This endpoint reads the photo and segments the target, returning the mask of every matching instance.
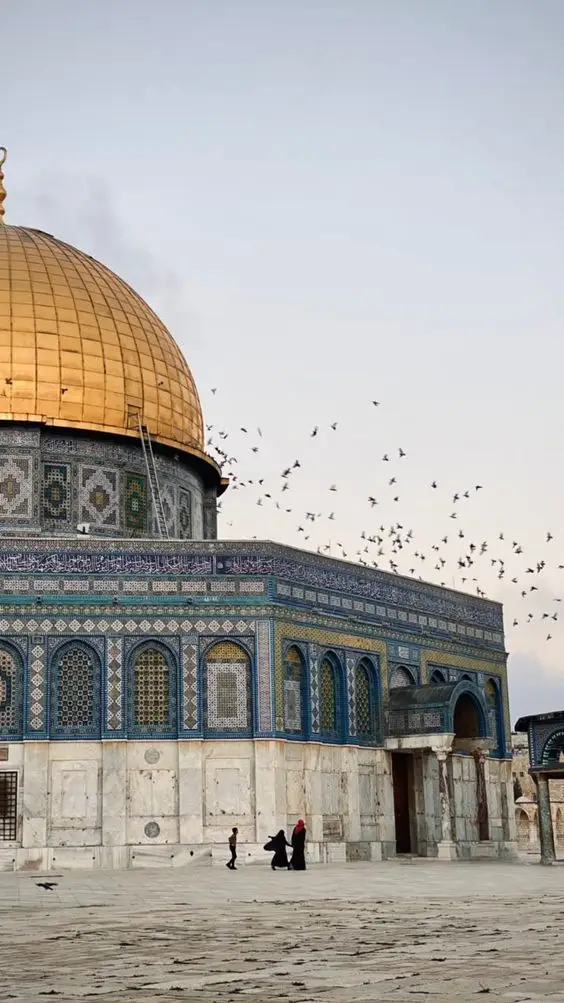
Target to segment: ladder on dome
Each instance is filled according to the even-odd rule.
[[[164,539],[170,539],[161,493],[151,438],[147,426],[142,424],[141,420],[139,420],[139,430],[145,463],[151,494],[158,532],[159,536]]]

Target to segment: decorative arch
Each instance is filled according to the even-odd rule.
[[[101,703],[101,659],[94,647],[86,642],[72,640],[59,646],[50,661],[50,696],[51,712],[50,721],[50,736],[54,738],[84,738],[95,739],[101,737],[102,722]]]
[[[20,652],[8,642],[2,641],[0,645],[0,738],[9,740],[23,737],[23,661]]]
[[[443,684],[447,681],[443,670],[436,668],[432,670],[429,679],[429,684]]]
[[[498,683],[491,678],[486,681],[484,690],[487,705],[488,721],[488,732],[490,736],[495,742],[495,747],[491,750],[494,754],[503,755],[504,749],[504,737],[503,720],[501,696]]]
[[[541,765],[544,766],[559,764],[564,754],[564,729],[560,728],[552,732],[547,739],[544,744],[541,756]]]
[[[378,683],[377,674],[371,659],[363,656],[355,667],[355,696],[356,718],[356,734],[359,741],[373,742],[377,737],[379,732]]]
[[[204,731],[209,734],[227,733],[237,735],[252,733],[253,723],[253,709],[251,679],[251,659],[248,652],[242,644],[229,640],[218,640],[210,644],[205,651],[203,661],[204,687]]]
[[[474,683],[466,680],[460,680],[455,687],[451,695],[449,705],[450,727],[456,738],[465,739],[486,738],[488,734],[488,724],[487,709],[483,693]]]
[[[517,807],[515,812],[516,820],[517,837],[519,845],[522,847],[527,847],[530,843],[530,833],[531,821],[527,813],[524,809]]]
[[[306,703],[307,681],[307,664],[303,652],[298,644],[292,643],[287,646],[284,653],[284,732],[304,737],[306,733]]]
[[[344,740],[344,700],[343,671],[339,660],[334,652],[329,651],[322,657],[319,668],[319,700],[320,732],[323,737],[339,741]]]
[[[416,682],[412,670],[403,665],[397,665],[392,670],[390,674],[389,688],[392,689],[416,685]]]
[[[141,643],[133,648],[128,658],[129,692],[130,696],[128,713],[129,729],[131,733],[149,736],[171,737],[177,733],[177,659],[170,649],[159,641],[151,639]]]

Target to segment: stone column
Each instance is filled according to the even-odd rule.
[[[537,790],[538,818],[541,858],[540,863],[544,865],[551,865],[556,859],[552,821],[548,780],[543,774],[533,774],[533,778],[535,782]]]
[[[446,751],[442,750],[436,752],[438,763],[441,840],[437,845],[439,859],[450,860],[456,859],[456,845],[452,837],[451,798],[449,779],[448,761],[449,757]]]
[[[479,840],[484,842],[489,841],[490,837],[489,820],[489,813],[486,780],[485,775],[485,757],[482,749],[476,749],[473,754],[475,764],[476,780],[477,816],[477,821],[479,833]]]

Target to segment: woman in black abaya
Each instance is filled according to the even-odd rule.
[[[287,842],[285,833],[282,828],[274,837],[270,837],[269,843],[265,844],[264,850],[274,850],[274,856],[271,861],[271,869],[282,868],[289,869],[290,866],[287,855],[286,847],[292,845]]]
[[[305,853],[306,830],[304,821],[300,818],[294,828],[291,839],[291,843],[293,850],[292,857],[290,863],[291,868],[295,870],[306,870]]]

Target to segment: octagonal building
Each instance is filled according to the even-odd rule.
[[[268,542],[217,541],[217,498],[228,485],[204,448],[202,410],[190,368],[170,333],[141,297],[104,265],[47,233],[0,222],[0,868],[118,867],[222,862],[232,825],[239,827],[240,862],[265,861],[262,845],[272,833],[306,819],[309,860],[382,859],[400,852],[440,857],[508,856],[515,848],[506,667],[501,606],[492,602]]]

